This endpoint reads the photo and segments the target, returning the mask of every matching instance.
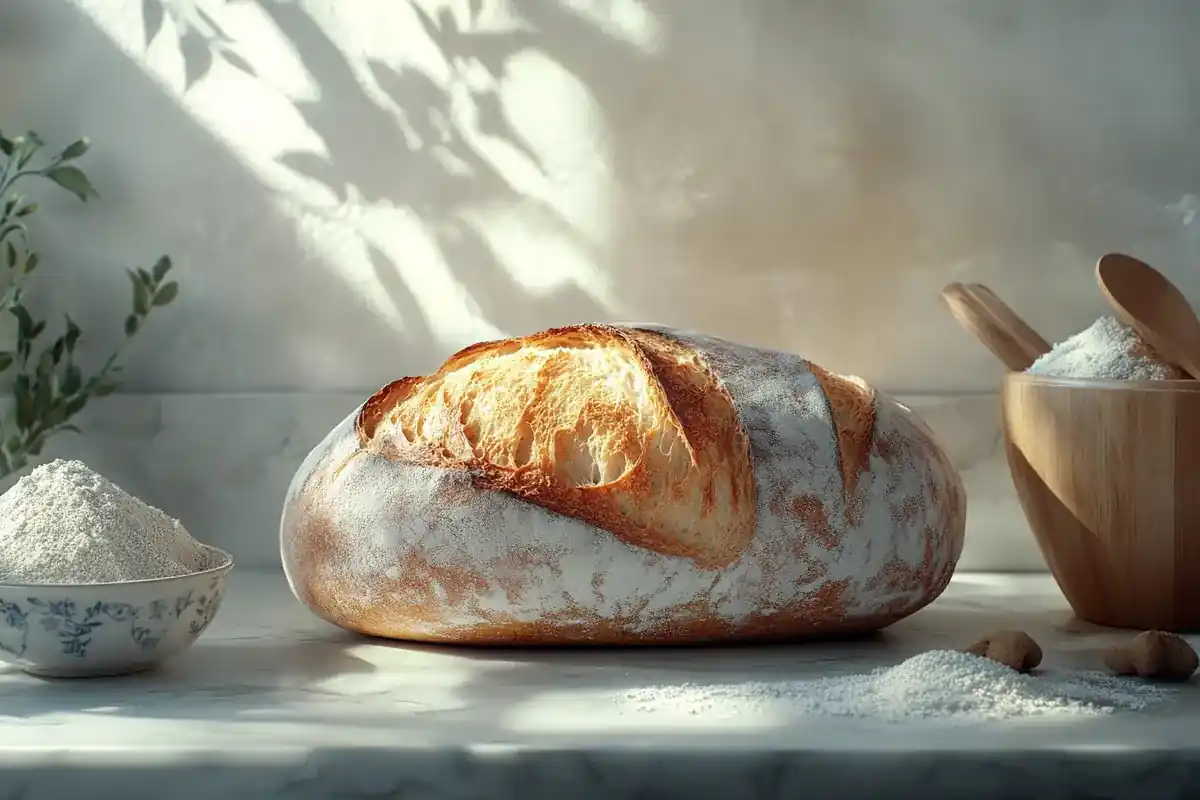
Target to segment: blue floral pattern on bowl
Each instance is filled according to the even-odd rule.
[[[187,648],[210,626],[222,603],[227,575],[233,562],[224,552],[214,551],[215,568],[176,578],[109,584],[69,586],[0,586],[0,661],[9,661],[29,672],[53,676],[111,675],[144,669]]]
[[[64,655],[85,659],[95,629],[110,624],[128,625],[128,634],[141,652],[151,652],[157,648],[171,622],[188,617],[188,631],[198,637],[210,624],[221,604],[220,580],[213,580],[203,593],[189,592],[171,604],[159,599],[143,607],[124,602],[96,602],[83,609],[78,608],[75,600],[45,600],[35,596],[28,597],[26,606],[0,599],[0,622],[16,635],[11,637],[0,632],[0,649],[20,658],[27,650],[30,625],[38,625],[45,631],[54,633],[60,641]]]

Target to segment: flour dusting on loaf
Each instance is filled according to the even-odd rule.
[[[657,326],[577,326],[465,349],[429,377],[404,379],[384,388],[336,427],[300,466],[286,499],[281,528],[282,558],[294,593],[317,613],[344,628],[394,638],[467,643],[659,643],[804,636],[880,628],[930,603],[946,586],[961,551],[966,504],[960,479],[925,427],[906,408],[854,379],[835,375],[796,356]]]

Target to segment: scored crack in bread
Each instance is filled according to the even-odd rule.
[[[397,639],[479,645],[661,644],[783,639],[876,630],[930,604],[948,584],[962,549],[966,504],[961,479],[929,430],[908,408],[857,380],[827,371],[797,356],[660,326],[582,325],[465,348],[430,376],[395,380],[353,411],[310,452],[289,485],[280,524],[280,555],[293,594],[315,614],[348,630]]]
[[[868,469],[870,448],[875,424],[875,392],[860,379],[852,376],[836,375],[815,364],[809,363],[809,368],[820,385],[825,396],[834,428],[847,512],[854,515],[860,505],[857,490],[860,475]]]
[[[752,538],[755,527],[755,488],[748,440],[729,395],[696,353],[660,333],[600,325],[582,325],[552,330],[524,338],[478,344],[458,352],[428,378],[404,378],[385,387],[365,404],[356,427],[365,450],[410,463],[467,470],[479,488],[503,491],[550,510],[588,522],[630,544],[666,555],[686,557],[709,569],[732,563]]]

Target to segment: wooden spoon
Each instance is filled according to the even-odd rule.
[[[1096,276],[1102,290],[1118,317],[1148,343],[1164,360],[1181,368],[1194,378],[1200,379],[1200,319],[1178,288],[1153,267],[1128,255],[1112,253],[1099,258],[1096,268]]]
[[[944,288],[941,296],[953,316],[967,330],[973,334],[1012,371],[1023,371],[1050,349],[1049,344],[983,284],[951,283]]]
[[[969,283],[967,288],[993,315],[999,319],[1017,340],[1033,362],[1051,350],[1051,345],[992,291],[989,287],[979,283]]]

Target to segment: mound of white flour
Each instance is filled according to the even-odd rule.
[[[89,584],[181,576],[214,566],[211,552],[190,536],[177,520],[133,497],[79,461],[54,460],[31,471],[0,497],[0,584]]]
[[[1130,328],[1111,316],[1100,318],[1086,329],[1057,344],[1048,352],[1035,361],[1026,371],[1030,373],[1050,376],[1126,380],[1151,380],[1176,379],[1185,377],[1179,370],[1159,358],[1156,352]]]
[[[1088,672],[1023,675],[997,662],[956,651],[928,651],[894,666],[862,674],[806,680],[712,685],[687,684],[636,689],[619,701],[641,712],[685,712],[715,718],[728,718],[775,709],[794,715],[856,717],[896,722],[918,718],[1000,719],[1038,715],[1100,715],[1120,709],[1141,710],[1167,697],[1168,690],[1138,681]]]

